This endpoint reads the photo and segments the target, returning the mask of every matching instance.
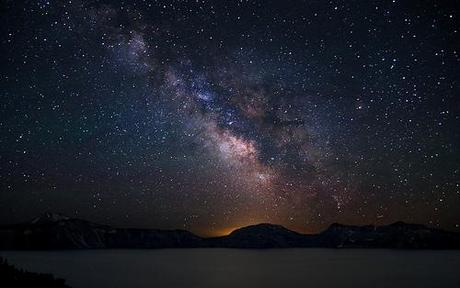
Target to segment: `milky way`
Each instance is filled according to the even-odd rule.
[[[288,5],[282,1],[127,1],[4,1],[1,5],[1,36],[0,90],[1,96],[0,189],[0,214],[3,223],[25,221],[47,210],[118,226],[161,228],[184,228],[203,235],[219,235],[239,226],[263,222],[278,223],[303,232],[316,232],[335,222],[355,224],[382,224],[402,220],[455,230],[460,226],[459,149],[458,24],[455,4],[412,1],[295,1]]]

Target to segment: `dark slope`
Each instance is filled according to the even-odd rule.
[[[0,287],[24,287],[47,288],[70,288],[65,284],[65,280],[57,278],[50,274],[37,273],[25,271],[20,269],[18,269],[11,265],[4,259],[0,258]]]

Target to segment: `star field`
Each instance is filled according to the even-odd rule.
[[[458,1],[214,1],[3,1],[0,5],[0,96],[0,218],[3,224],[24,221],[48,210],[117,226],[160,228],[184,228],[202,235],[220,235],[240,226],[263,222],[277,223],[302,232],[317,232],[333,222],[352,224],[384,224],[400,220],[453,230],[460,230],[460,201],[459,68]]]

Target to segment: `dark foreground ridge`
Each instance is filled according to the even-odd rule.
[[[297,233],[279,225],[267,224],[261,224],[244,227],[236,230],[227,236],[210,238],[203,238],[184,230],[130,229],[115,228],[78,219],[69,218],[58,214],[47,213],[31,222],[0,227],[0,249],[94,249],[117,248],[201,248],[210,247],[233,248],[293,248],[297,247],[314,248],[383,248],[406,249],[460,249],[460,233],[451,232],[427,227],[422,225],[399,222],[384,226],[356,226],[337,224],[333,224],[326,230],[318,234],[309,235]]]
[[[0,258],[0,287],[25,287],[48,288],[63,288],[70,287],[65,284],[65,280],[61,279],[54,278],[51,274],[46,274],[29,272],[22,270],[20,270],[11,265],[4,259]]]

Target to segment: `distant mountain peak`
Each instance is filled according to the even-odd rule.
[[[390,226],[401,226],[410,227],[408,226],[413,227],[425,227],[425,225],[421,224],[417,224],[409,223],[402,221],[399,221],[395,222],[389,225]]]
[[[70,218],[62,214],[50,212],[49,211],[42,214],[42,215],[36,218],[31,221],[32,224],[38,224],[43,223],[56,222],[69,220]]]

